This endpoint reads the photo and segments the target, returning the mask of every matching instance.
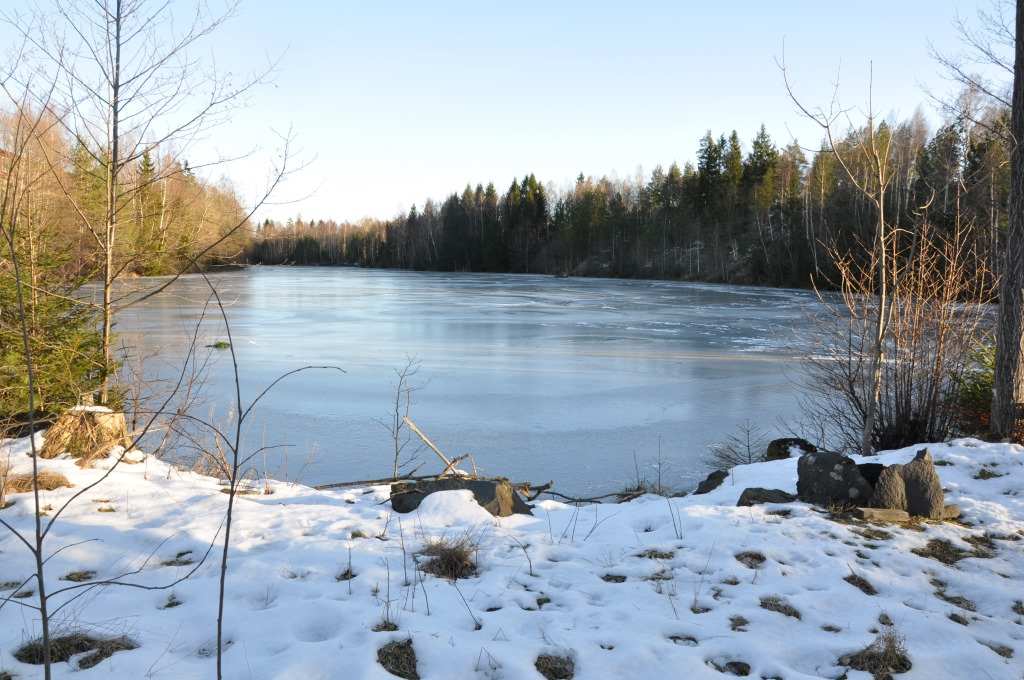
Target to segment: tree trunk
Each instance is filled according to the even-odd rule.
[[[873,438],[881,392],[881,382],[887,322],[888,288],[885,214],[884,209],[884,194],[880,188],[878,206],[879,214],[876,240],[878,273],[879,277],[878,310],[875,327],[875,334],[872,345],[870,394],[867,400],[861,446],[861,455],[871,455],[873,451]]]
[[[1024,400],[1024,320],[1024,204],[1024,148],[1021,143],[1024,138],[1024,0],[1016,0],[1016,41],[1011,123],[1011,135],[1014,145],[1011,154],[1008,223],[999,295],[1000,300],[997,329],[997,342],[991,420],[992,435],[1002,440],[1014,436],[1021,405]]]
[[[117,0],[114,15],[112,21],[114,30],[113,45],[113,66],[111,74],[111,90],[109,134],[109,151],[107,172],[106,203],[106,239],[104,245],[104,270],[102,318],[103,381],[101,387],[100,403],[107,404],[109,395],[109,374],[112,369],[112,303],[111,292],[115,277],[114,262],[114,251],[117,222],[117,184],[119,157],[120,72],[122,13],[122,1]]]

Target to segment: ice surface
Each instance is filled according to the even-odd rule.
[[[338,364],[348,373],[306,373],[281,384],[257,409],[250,429],[252,446],[285,443],[292,447],[267,456],[270,473],[315,483],[380,477],[390,472],[388,432],[375,421],[388,413],[394,371],[411,355],[423,361],[412,416],[449,455],[472,452],[481,469],[521,480],[558,480],[564,489],[586,494],[610,491],[634,476],[634,453],[651,477],[660,439],[665,461],[664,481],[686,487],[705,472],[697,463],[708,443],[720,440],[748,418],[768,430],[796,411],[792,337],[805,326],[811,292],[668,282],[586,279],[517,275],[427,273],[343,268],[258,268],[214,276],[227,307],[247,393],[252,396],[280,373],[307,364]],[[149,356],[148,374],[175,375],[196,321],[209,294],[201,278],[184,277],[165,293],[119,314],[117,330],[136,355]],[[199,414],[227,413],[233,388],[227,351],[203,348],[212,361]],[[210,310],[201,346],[227,337],[215,314]],[[142,287],[145,279],[124,284]]]

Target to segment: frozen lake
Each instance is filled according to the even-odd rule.
[[[773,435],[783,435],[777,420],[796,414],[794,333],[802,331],[813,294],[800,291],[667,282],[543,277],[530,275],[435,273],[339,268],[258,267],[212,276],[228,309],[242,374],[243,394],[251,398],[279,374],[307,364],[337,364],[348,373],[310,372],[289,378],[261,403],[248,427],[250,445],[290,444],[257,461],[259,470],[313,484],[390,475],[389,434],[376,420],[388,417],[396,370],[411,356],[421,361],[411,417],[449,456],[472,452],[482,472],[541,483],[552,479],[566,493],[597,493],[615,490],[634,477],[634,455],[648,479],[654,477],[660,439],[665,483],[688,486],[707,473],[700,462],[708,444],[722,439],[748,418]],[[201,277],[187,275],[163,294],[119,314],[116,332],[135,355],[148,355],[146,374],[167,376],[177,370],[209,292]],[[225,413],[234,390],[228,351],[203,348],[211,359],[198,415]],[[202,346],[227,337],[215,313],[205,322],[200,334]],[[419,453],[426,472],[437,472],[440,463],[431,452]]]

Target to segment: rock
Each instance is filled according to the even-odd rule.
[[[878,463],[862,463],[857,465],[858,470],[871,487],[875,487],[882,472],[886,466]]]
[[[903,465],[896,464],[886,467],[879,476],[875,485],[873,494],[869,503],[870,507],[884,509],[907,510],[907,503],[904,480],[902,474]]]
[[[41,458],[54,458],[66,453],[85,462],[106,456],[114,446],[128,446],[131,442],[128,436],[125,415],[103,407],[92,406],[73,408],[59,417],[44,435],[44,443],[40,454]]]
[[[853,513],[855,517],[866,521],[892,523],[900,523],[907,522],[911,519],[909,513],[904,510],[875,508],[862,508],[855,509]]]
[[[418,508],[423,498],[435,492],[462,489],[471,491],[477,503],[493,515],[501,517],[517,514],[532,514],[532,508],[521,498],[508,481],[503,479],[487,480],[476,480],[457,477],[450,477],[441,479],[412,482],[399,482],[391,485],[391,503],[394,511],[402,514],[410,512]]]
[[[796,496],[781,490],[756,487],[753,487],[744,489],[737,503],[737,507],[743,507],[767,503],[788,503],[796,500]]]
[[[961,514],[961,510],[959,506],[954,504],[946,504],[943,509],[943,520],[954,520],[959,519]]]
[[[936,519],[943,519],[944,497],[941,482],[933,464],[931,456],[926,448],[918,452],[913,461],[902,467],[901,475],[904,480],[908,512],[912,515]]]
[[[865,505],[872,495],[872,487],[864,478],[853,460],[839,454],[824,452],[802,454],[798,462],[798,473],[797,492],[800,500],[821,505],[845,504]]]
[[[781,438],[773,440],[768,444],[765,456],[766,461],[785,459],[791,458],[793,448],[798,449],[800,456],[804,453],[813,453],[817,451],[817,447],[805,439],[799,438]]]
[[[715,470],[710,473],[703,481],[699,483],[697,488],[693,494],[705,494],[719,487],[729,475],[728,470]]]

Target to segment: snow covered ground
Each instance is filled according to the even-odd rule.
[[[575,661],[575,678],[719,678],[747,663],[751,678],[868,678],[837,663],[839,657],[864,648],[889,619],[904,638],[914,668],[899,678],[1015,678],[1024,671],[1024,448],[962,440],[930,446],[950,502],[961,505],[963,522],[896,528],[838,522],[805,503],[737,509],[735,500],[747,485],[795,491],[796,460],[740,466],[717,491],[673,500],[648,495],[626,504],[576,507],[552,501],[537,502],[534,515],[494,519],[459,490],[429,496],[415,514],[392,515],[384,487],[323,492],[275,482],[272,494],[241,497],[237,504],[227,603],[227,677],[241,679],[389,678],[377,661],[377,649],[389,641],[412,639],[421,678],[540,678],[533,664],[539,654],[567,655]],[[130,582],[164,585],[192,568],[218,530],[227,500],[217,480],[176,470],[149,458],[143,463],[123,466],[69,509],[48,539],[51,550],[68,545],[47,563],[48,589],[67,586],[66,574],[87,571],[103,579],[147,565]],[[190,579],[164,592],[115,587],[93,589],[63,610],[61,628],[132,638],[139,648],[117,653],[91,669],[77,669],[78,656],[56,666],[57,678],[212,678],[218,561],[212,556]],[[470,535],[477,544],[478,575],[454,583],[416,571],[417,554],[430,537]],[[19,679],[41,677],[41,668],[17,662],[13,651],[39,632],[34,612],[17,604],[28,599],[9,599],[0,610],[0,669]],[[0,537],[0,582],[21,583],[34,572],[29,552],[6,531]],[[81,470],[70,460],[41,461],[44,468],[61,472],[80,488],[103,473],[101,469]],[[30,496],[22,493],[0,516],[28,534],[32,523]],[[952,565],[915,552],[941,538],[962,550]],[[18,472],[28,470],[27,441],[8,442]],[[879,455],[879,463],[908,462],[919,446]],[[44,492],[43,504],[56,506],[76,489]],[[869,583],[872,596],[844,579],[854,574]],[[762,607],[762,600],[791,606],[790,615]],[[387,617],[398,630],[373,630]],[[350,568],[354,578],[338,580]]]

